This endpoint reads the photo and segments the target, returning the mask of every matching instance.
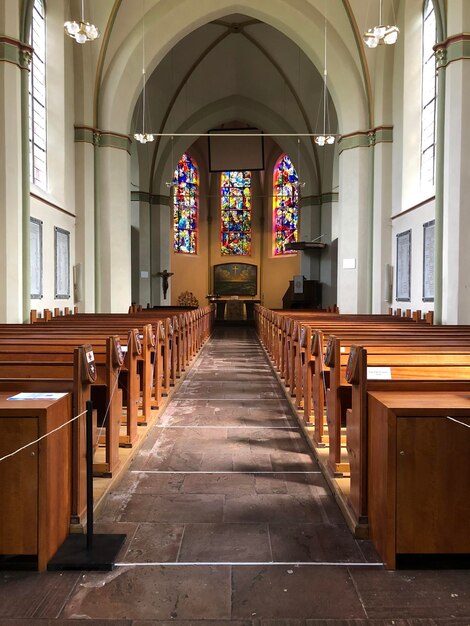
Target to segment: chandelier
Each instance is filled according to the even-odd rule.
[[[370,48],[376,48],[377,46],[382,44],[391,45],[395,44],[398,38],[399,30],[396,25],[388,25],[386,26],[382,24],[382,0],[379,0],[379,25],[368,29],[363,35],[363,42]]]
[[[93,41],[100,37],[100,32],[96,26],[85,21],[84,16],[84,0],[81,0],[81,18],[79,22],[75,21],[76,20],[64,22],[64,30],[67,35],[76,40],[76,43],[83,44],[89,41]]]
[[[143,144],[154,141],[154,135],[151,133],[145,131],[145,117],[146,95],[146,81],[145,58],[145,25],[144,21],[145,11],[145,0],[143,0],[142,27],[142,133],[134,133],[134,139],[140,143]]]
[[[336,138],[335,135],[329,132],[329,113],[327,105],[327,99],[328,95],[327,86],[327,28],[326,1],[325,3],[324,37],[324,60],[323,83],[323,95],[322,99],[323,103],[323,131],[321,134],[317,134],[314,138],[314,142],[320,147],[333,144]],[[328,125],[327,122],[327,116],[328,118]]]

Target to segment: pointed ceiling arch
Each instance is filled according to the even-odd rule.
[[[245,27],[254,23],[254,20],[250,20],[240,23],[234,23],[218,20],[215,22],[227,28],[226,31],[209,44],[206,48],[194,61],[174,91],[173,96],[162,118],[158,132],[163,134],[169,117],[179,95],[192,74],[206,57],[212,51],[224,40],[231,34],[241,34],[264,55],[275,68],[282,78],[288,89],[292,95],[298,107],[305,125],[306,132],[310,133],[314,132],[305,107],[292,81],[287,74],[266,48],[251,35],[247,33]],[[152,163],[149,174],[149,184],[150,194],[152,191],[156,161],[161,142],[161,137],[157,136],[153,151]],[[311,146],[314,156],[315,174],[318,188],[321,189],[321,172],[319,162],[317,145],[311,139]]]
[[[182,4],[188,4],[188,21],[183,24],[174,19],[173,8],[168,8],[165,3],[157,3],[147,12],[148,19],[159,26],[159,37],[153,37],[153,49],[149,53],[152,59],[151,66],[155,67],[175,44],[188,33],[211,19],[219,19],[230,10],[240,11],[255,19],[260,19],[274,28],[279,28],[298,44],[311,60],[316,60],[319,67],[321,57],[319,40],[321,35],[321,11],[305,0],[293,9],[292,5],[284,0],[261,0],[254,8],[252,3],[208,2],[203,7],[188,0],[183,0]],[[139,53],[139,37],[126,37],[112,59],[108,58],[106,52],[117,14],[124,6],[121,0],[115,0],[104,34],[97,71],[94,100],[95,122],[97,126],[106,126],[118,132],[129,132],[129,119],[139,92],[137,81],[126,69],[126,64],[133,61]],[[332,71],[330,84],[345,131],[366,127],[370,125],[372,108],[370,82],[362,44],[358,42],[358,29],[348,0],[338,0],[350,23],[357,50],[349,49],[340,34],[330,33],[330,39],[334,39],[334,48],[337,56],[330,59],[330,69],[335,62],[338,68],[343,63],[347,64],[346,79],[335,79]],[[341,107],[342,102],[349,102],[355,97],[357,105],[352,112],[350,106]],[[185,14],[185,7],[181,6],[181,14]],[[299,14],[306,18],[299,21]],[[115,106],[118,101],[121,107]],[[165,12],[161,5],[165,4]]]

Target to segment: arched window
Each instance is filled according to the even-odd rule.
[[[185,153],[180,160],[174,175],[174,251],[179,253],[196,254],[197,250],[198,208],[198,197],[199,179],[198,170],[190,155]]]
[[[434,187],[435,155],[435,120],[436,98],[436,80],[435,59],[433,47],[437,41],[436,28],[436,19],[432,0],[425,0],[423,12],[423,30],[422,39],[423,43],[422,54],[422,103],[421,126],[421,186],[425,188]]]
[[[221,255],[251,255],[251,171],[228,171],[221,174]]]
[[[30,172],[30,182],[45,189],[47,185],[47,159],[46,120],[46,28],[44,4],[43,0],[34,0],[32,19],[30,43],[33,50],[30,72],[29,89],[30,104],[29,109]]]
[[[274,168],[273,179],[273,251],[274,255],[289,254],[293,252],[285,250],[285,243],[297,241],[298,207],[298,176],[288,155],[284,153],[278,160]]]

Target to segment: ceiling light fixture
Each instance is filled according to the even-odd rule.
[[[145,0],[143,0],[142,25],[142,133],[135,133],[134,136],[135,140],[143,144],[154,141],[154,135],[151,133],[145,132],[145,118],[146,96],[146,81],[145,58],[145,24],[144,20],[145,12]]]
[[[327,25],[326,0],[325,1],[324,35],[324,61],[323,84],[323,133],[315,136],[314,140],[317,145],[321,147],[328,145],[334,144],[336,139],[335,135],[329,132],[329,113],[327,105],[328,90],[327,89]],[[327,116],[328,118],[328,125],[327,122]]]
[[[100,32],[96,26],[85,21],[84,16],[84,0],[81,0],[81,18],[79,22],[75,21],[66,21],[64,24],[64,30],[67,35],[76,40],[76,43],[83,44],[89,41],[93,41],[100,37]]]
[[[304,188],[306,184],[305,182],[300,180],[300,138],[298,138],[297,141],[297,174],[297,180],[296,180],[292,182],[292,186],[298,191],[300,191],[300,189]]]
[[[177,187],[178,185],[178,175],[177,168],[178,170],[178,165],[177,163],[171,182],[167,182],[165,183],[168,189],[172,189]],[[170,165],[171,171],[173,171],[174,161],[174,138],[175,137],[171,136],[171,161]]]
[[[396,25],[388,25],[386,26],[382,24],[382,0],[379,0],[379,25],[368,29],[363,35],[363,42],[370,48],[375,48],[379,45],[385,44],[388,45],[392,45],[396,43],[400,31]]]

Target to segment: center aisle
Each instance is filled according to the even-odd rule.
[[[242,620],[260,618],[362,618],[366,616],[348,565],[362,569],[375,569],[376,558],[368,542],[355,541],[351,535],[298,426],[289,403],[253,330],[227,327],[216,329],[171,400],[120,484],[109,495],[96,524],[96,532],[125,532],[129,536],[119,565],[111,574],[87,574],[69,599],[60,618],[83,616],[94,618],[173,620]]]

